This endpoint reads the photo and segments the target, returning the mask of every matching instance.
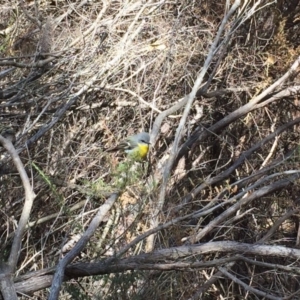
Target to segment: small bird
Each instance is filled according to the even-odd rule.
[[[136,160],[144,160],[147,156],[149,149],[150,141],[150,137],[149,133],[145,132],[142,132],[135,135],[128,137],[118,145],[112,148],[110,148],[105,151],[110,152],[121,150],[122,150],[130,156]]]

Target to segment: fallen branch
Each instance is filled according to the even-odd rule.
[[[61,286],[64,276],[66,266],[81,252],[89,241],[92,236],[107,213],[111,208],[118,197],[117,193],[112,194],[110,198],[106,200],[106,201],[99,209],[97,213],[91,222],[88,228],[74,247],[63,259],[61,259],[56,269],[55,275],[54,275],[50,291],[49,300],[54,300],[58,299]]]
[[[100,275],[123,272],[127,270],[180,270],[185,271],[190,268],[200,269],[202,268],[218,266],[240,260],[259,265],[266,263],[264,262],[250,260],[244,255],[259,256],[269,258],[270,256],[274,257],[297,260],[300,259],[300,250],[298,249],[272,245],[257,245],[227,241],[220,241],[216,242],[209,242],[204,244],[178,247],[154,251],[153,253],[146,253],[125,259],[117,260],[110,264],[107,264],[107,259],[101,262],[89,263],[78,263],[66,267],[65,280],[72,278],[76,278],[85,276]],[[18,278],[21,282],[15,283],[15,287],[18,292],[26,293],[30,293],[50,286],[53,275],[53,267],[52,269],[37,271]],[[242,254],[210,261],[201,261],[200,256],[208,253],[221,253]],[[296,267],[281,266],[280,264],[269,264],[264,267],[274,268],[278,267],[281,271],[300,273],[300,269]],[[188,257],[193,260],[191,262],[187,261]],[[181,259],[186,261],[178,261]]]
[[[25,200],[22,212],[15,235],[13,241],[7,265],[2,265],[2,272],[5,272],[5,274],[1,274],[2,276],[1,284],[2,292],[6,289],[13,294],[13,289],[9,288],[7,285],[10,281],[11,276],[13,276],[18,260],[20,253],[21,245],[24,232],[28,221],[35,196],[25,169],[19,156],[11,141],[7,139],[0,135],[0,142],[4,148],[8,151],[19,174],[25,191]],[[11,294],[9,299],[17,299],[16,295]],[[7,279],[9,280],[3,285],[2,280],[6,280]]]

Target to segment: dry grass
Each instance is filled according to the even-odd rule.
[[[168,157],[182,113],[182,109],[164,119],[158,141],[152,146],[150,162],[132,172],[124,187],[122,168],[126,168],[123,155],[107,153],[102,150],[114,145],[130,134],[141,131],[151,131],[153,123],[159,113],[169,108],[190,92],[205,60],[224,14],[225,4],[218,1],[186,1],[181,2],[123,1],[90,1],[81,6],[79,1],[39,1],[37,18],[34,1],[25,2],[23,10],[16,0],[1,4],[0,45],[0,72],[15,67],[8,75],[2,76],[0,93],[1,123],[18,131],[16,146],[31,178],[36,197],[30,219],[31,223],[25,234],[16,275],[56,266],[62,245],[69,244],[63,251],[69,251],[87,227],[98,208],[111,192],[122,189],[122,195],[76,261],[97,261],[112,256],[135,238],[150,228],[162,181],[158,176],[160,164]],[[203,216],[189,217],[159,232],[155,241],[155,249],[162,249],[183,245],[186,238],[192,244],[192,238],[240,199],[290,176],[287,171],[300,169],[299,150],[299,123],[286,129],[282,134],[259,147],[243,162],[219,181],[205,184],[212,178],[223,175],[245,152],[283,125],[299,116],[299,101],[296,94],[273,102],[246,114],[210,136],[200,144],[194,143],[170,176],[164,205],[159,217],[162,224],[200,210],[210,205],[216,208]],[[292,10],[287,0],[261,9],[235,31],[219,65],[217,55],[210,66],[206,80],[217,64],[217,70],[206,93],[223,90],[219,95],[212,97],[203,96],[196,98],[185,125],[183,143],[201,128],[212,126],[262,92],[286,72],[299,55],[299,4]],[[227,266],[230,273],[249,286],[278,297],[286,297],[298,291],[298,274],[290,271],[240,260],[229,268],[228,263],[204,268],[188,268],[166,272],[162,270],[142,270],[88,277],[64,285],[60,298],[85,299],[199,299],[200,289],[223,267]],[[253,245],[265,236],[288,211],[294,210],[269,237],[263,241],[267,244],[298,248],[299,200],[299,178],[292,183],[247,203],[194,243],[213,241],[234,241]],[[1,260],[6,260],[10,250],[11,238],[22,208],[23,188],[9,158],[2,150],[0,212]],[[201,299],[263,299],[221,273],[202,294]],[[300,267],[294,258],[256,256],[244,254],[245,258],[276,265]],[[234,252],[213,252],[208,254],[187,257],[179,262],[211,261],[215,259],[235,256]],[[128,251],[123,257],[130,257],[145,251],[146,243],[145,239]],[[275,92],[291,86],[299,86],[299,73],[286,81]],[[28,68],[30,64],[39,63],[42,59],[50,60],[40,68]],[[44,299],[48,296],[44,290],[35,293],[35,299]],[[284,156],[294,148],[295,152],[284,162]],[[194,191],[202,184],[206,185],[198,194]],[[232,19],[226,28],[223,37],[229,32]],[[264,168],[264,172],[257,176],[258,171]]]

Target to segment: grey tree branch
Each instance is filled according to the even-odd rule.
[[[211,231],[221,224],[224,220],[230,216],[243,206],[243,205],[248,204],[255,199],[269,194],[279,189],[286,187],[299,177],[299,173],[295,175],[291,176],[282,180],[277,181],[268,186],[263,187],[260,189],[254,192],[248,196],[240,200],[214,219],[198,233],[190,237],[189,240],[192,244],[197,242]]]
[[[194,85],[190,94],[185,97],[186,101],[185,108],[177,129],[173,145],[171,149],[170,156],[164,166],[163,170],[162,179],[162,183],[159,195],[158,201],[155,205],[156,208],[154,209],[151,222],[151,227],[156,227],[158,223],[158,216],[163,206],[167,187],[168,180],[173,165],[178,152],[179,144],[182,137],[182,133],[184,126],[197,92],[210,65],[215,54],[217,46],[220,41],[222,32],[224,31],[225,26],[230,18],[239,6],[241,1],[240,0],[236,0],[227,14],[225,15],[219,28],[215,39],[211,47],[202,69],[200,73],[195,81]],[[148,238],[146,250],[148,251],[152,251],[154,246],[154,237],[153,235]]]
[[[28,221],[35,196],[33,191],[28,177],[24,167],[18,154],[11,141],[7,139],[0,135],[0,142],[4,148],[8,151],[18,171],[22,181],[23,186],[25,190],[25,200],[22,212],[14,238],[6,268],[3,264],[2,272],[3,270],[7,273],[2,275],[4,280],[8,279],[5,284],[1,280],[1,287],[12,293],[13,293],[13,289],[10,289],[7,285],[10,281],[12,277],[16,267],[18,260],[20,252],[21,244],[26,225]],[[16,295],[11,294],[9,299],[16,299]]]
[[[266,100],[260,104],[257,104],[264,98],[285,82],[285,81],[296,73],[300,63],[300,55],[295,61],[289,70],[280,78],[268,88],[261,93],[246,104],[242,106],[221,120],[216,123],[207,130],[200,134],[196,134],[193,136],[186,142],[182,145],[177,157],[175,163],[190,149],[193,144],[197,145],[211,134],[216,132],[253,110],[264,106],[272,101],[280,99],[280,97],[285,96],[291,96],[299,92],[299,86],[291,87],[285,90],[280,92],[273,96],[269,100],[271,101]]]
[[[269,293],[263,292],[255,288],[251,287],[240,280],[236,277],[229,273],[226,269],[227,268],[219,267],[220,272],[233,281],[242,286],[245,290],[250,291],[250,292],[262,297],[273,300],[282,300],[282,298],[271,295]]]
[[[189,202],[205,188],[209,185],[215,184],[225,179],[226,178],[251,155],[257,150],[280,134],[285,131],[289,128],[295,125],[300,123],[300,118],[291,121],[285,124],[277,129],[271,134],[266,137],[262,140],[257,143],[249,149],[243,152],[235,162],[227,169],[221,173],[214,177],[207,179],[199,186],[195,188],[192,192],[185,196],[180,207],[177,208],[177,210],[181,209],[183,205],[187,204]]]
[[[99,275],[121,272],[128,270],[163,270],[182,269],[186,270],[187,265],[192,268],[202,268],[216,266],[222,264],[229,264],[239,260],[249,261],[245,255],[254,255],[256,256],[300,259],[300,250],[295,248],[290,248],[274,245],[257,245],[227,241],[220,241],[216,242],[208,242],[208,243],[157,250],[152,253],[145,253],[132,257],[115,261],[110,264],[105,262],[85,263],[79,263],[66,267],[66,273],[70,279],[84,276]],[[27,280],[15,284],[16,290],[25,293],[36,291],[50,286],[53,270],[43,271],[33,272],[30,276],[26,276]],[[204,262],[200,259],[195,261],[196,258],[207,253],[227,253],[232,254],[237,253],[242,254],[226,258],[222,258],[215,260]],[[278,266],[282,271],[300,273],[299,268],[283,266]],[[275,265],[270,264],[266,267],[273,268],[277,268]],[[181,262],[177,260],[185,258],[186,262]],[[187,258],[192,258],[193,262],[188,262]],[[255,264],[264,264],[256,261]]]
[[[0,265],[0,288],[2,296],[4,300],[16,300],[18,299],[17,296],[13,280],[12,279],[13,274],[10,269],[10,268],[7,263],[1,262]]]
[[[23,210],[21,216],[16,233],[14,239],[11,251],[9,258],[9,266],[13,272],[17,263],[22,240],[24,231],[29,218],[34,198],[36,196],[32,188],[28,177],[24,167],[16,150],[11,142],[0,135],[0,142],[3,146],[9,153],[20,175],[25,191],[25,200]]]
[[[58,299],[60,290],[64,275],[66,266],[82,251],[96,230],[108,211],[109,211],[118,197],[117,192],[109,197],[106,201],[99,209],[97,213],[91,222],[87,230],[86,231],[71,251],[62,259],[60,261],[57,267],[53,280],[50,291],[49,300],[54,300]]]

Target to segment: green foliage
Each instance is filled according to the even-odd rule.
[[[299,144],[296,151],[295,156],[297,162],[299,162],[300,158],[300,144]]]
[[[90,299],[90,297],[83,289],[76,285],[72,284],[66,284],[65,287],[66,291],[71,295],[71,299],[82,300],[86,300]]]
[[[300,143],[295,149],[295,151],[294,151],[292,156],[289,158],[287,160],[286,164],[291,164],[291,166],[296,165],[294,164],[299,163],[300,159]]]
[[[112,185],[113,187],[118,189],[119,190],[123,190],[127,186],[135,184],[139,182],[140,182],[143,177],[144,172],[146,168],[146,163],[142,163],[138,162],[130,157],[129,157],[123,162],[119,163],[114,173],[113,174],[113,180]]]
[[[10,245],[11,247],[10,243],[9,243],[4,246],[7,246],[3,249],[4,248],[0,248],[1,249],[0,254],[0,263],[5,262],[8,260],[10,252]]]
[[[105,182],[102,178],[99,178],[92,182],[85,180],[83,184],[85,187],[85,191],[84,193],[89,195],[91,196],[95,196],[100,197],[98,196],[106,193],[110,193],[114,191],[113,190],[111,186]]]
[[[98,295],[94,295],[94,299],[105,299],[109,300],[122,299],[140,299],[133,296],[132,294],[136,294],[135,286],[137,288],[137,283],[141,278],[140,273],[133,271],[129,271],[125,273],[119,273],[101,276],[97,276],[102,279],[101,280],[102,285],[101,290],[102,291],[106,290],[108,286],[109,288],[104,296],[100,291]]]
[[[43,170],[38,167],[38,165],[33,162],[32,161],[32,165],[34,169],[38,172],[42,179],[48,186],[49,187],[56,202],[56,203],[59,207],[63,207],[64,205],[64,198],[58,191],[56,185],[52,183],[51,179],[43,172]]]
[[[9,36],[5,36],[1,41],[0,48],[0,53],[4,53],[8,51],[7,50],[9,46],[10,38]]]

